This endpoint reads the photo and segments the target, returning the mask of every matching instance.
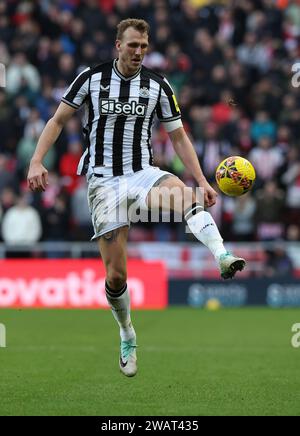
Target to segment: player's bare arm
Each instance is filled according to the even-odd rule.
[[[33,191],[45,191],[48,180],[48,171],[43,165],[43,160],[52,145],[55,143],[67,121],[72,117],[76,109],[62,102],[61,102],[53,117],[48,121],[40,137],[35,151],[31,161],[28,173],[27,180],[29,188]]]
[[[187,169],[190,171],[200,187],[204,188],[204,202],[206,207],[212,206],[216,203],[217,195],[216,191],[210,186],[205,177],[202,171],[194,148],[183,127],[181,127],[169,133],[169,135],[176,153],[180,158]]]

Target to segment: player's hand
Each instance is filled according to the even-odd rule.
[[[28,185],[31,191],[36,192],[38,192],[45,191],[48,184],[48,172],[46,168],[42,165],[42,163],[34,161],[31,161],[28,173],[27,180]]]
[[[216,191],[211,187],[209,183],[206,180],[202,182],[201,183],[200,187],[204,189],[204,203],[205,207],[210,207],[216,204],[217,196],[218,195]]]

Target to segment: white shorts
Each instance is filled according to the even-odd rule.
[[[167,171],[163,171],[156,167],[149,167],[129,175],[101,177],[96,177],[93,173],[88,180],[88,203],[92,219],[94,230],[94,235],[91,240],[96,239],[108,232],[124,226],[130,226],[130,221],[136,221],[138,209],[143,211],[148,210],[146,202],[146,198],[149,192],[155,183],[167,175],[175,176]]]

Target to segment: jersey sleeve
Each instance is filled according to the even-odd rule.
[[[87,68],[78,75],[65,92],[61,100],[65,103],[77,109],[82,105],[89,91],[89,84],[91,73],[91,69]]]
[[[160,96],[158,103],[157,110],[157,114],[158,118],[163,124],[167,131],[170,132],[182,126],[181,115],[177,100],[173,90],[166,78],[165,77],[161,83]]]

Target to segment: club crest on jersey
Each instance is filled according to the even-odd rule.
[[[144,117],[146,112],[146,105],[139,103],[135,101],[127,102],[122,102],[112,99],[100,99],[99,104],[100,114],[106,115],[111,114],[128,116],[129,115],[134,115],[140,117]]]
[[[149,89],[145,87],[141,87],[143,88],[140,88],[139,95],[144,98],[148,98],[149,96]]]

